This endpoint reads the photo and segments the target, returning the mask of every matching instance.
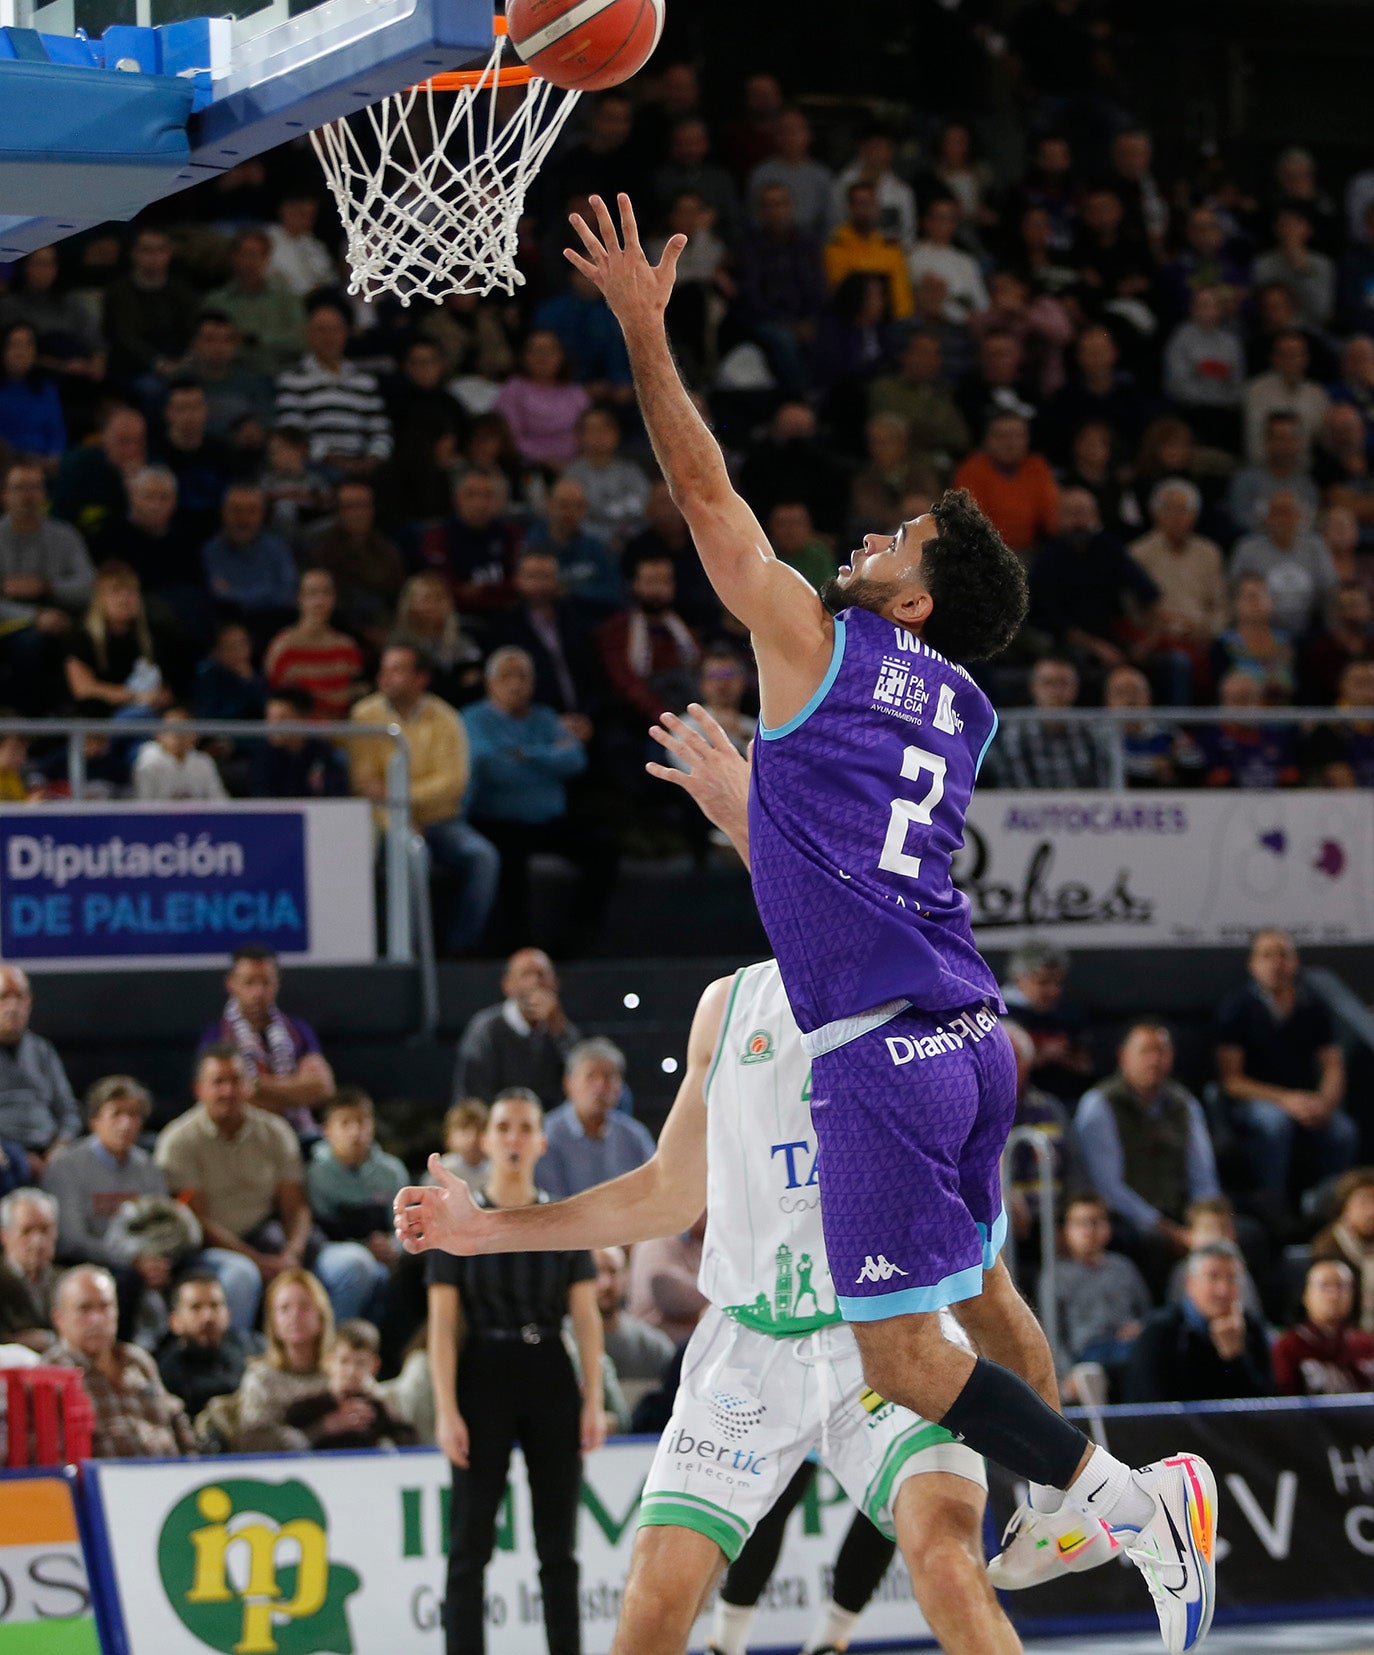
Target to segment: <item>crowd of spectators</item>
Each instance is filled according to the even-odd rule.
[[[1124,106],[1058,122],[1035,86],[1041,36],[1086,28],[1077,8],[1028,5],[1013,42],[1030,100],[1025,166],[980,157],[973,125],[912,112],[904,124],[862,127],[763,73],[746,82],[747,121],[715,118],[726,93],[681,62],[585,102],[530,190],[515,296],[400,305],[348,298],[335,225],[307,156],[292,148],[159,205],[125,233],[101,229],[37,252],[0,274],[0,705],[23,714],[165,719],[158,740],[92,742],[87,785],[159,800],[356,793],[384,806],[385,742],[289,736],[197,747],[184,718],[400,721],[413,744],[411,823],[453,886],[440,918],[445,949],[503,954],[528,939],[531,859],[555,853],[577,872],[567,951],[596,933],[621,854],[709,848],[642,780],[648,723],[708,695],[745,728],[757,703],[746,638],[705,585],[682,519],[651,461],[618,328],[596,290],[563,260],[569,211],[627,189],[654,248],[676,229],[690,234],[667,324],[685,376],[722,437],[735,477],[782,557],[821,586],[863,532],[890,530],[952,484],[969,489],[1028,564],[1033,605],[1022,638],[983,676],[996,701],[1043,712],[1037,725],[1008,725],[990,753],[986,781],[1007,786],[1368,786],[1374,778],[1371,724],[1257,721],[1264,707],[1374,706],[1374,337],[1368,173],[1342,182],[1290,147],[1253,179],[1185,150],[1164,161]],[[66,745],[5,743],[4,796],[48,796],[65,786]],[[1054,716],[1070,706],[1138,711],[1119,736]],[[1203,726],[1151,708],[1234,708],[1235,720]]]

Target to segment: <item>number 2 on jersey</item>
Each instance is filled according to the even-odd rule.
[[[917,879],[921,869],[921,859],[908,853],[905,849],[910,824],[929,825],[944,793],[947,763],[946,758],[910,744],[904,748],[901,772],[903,780],[916,781],[924,774],[930,776],[930,787],[920,799],[898,798],[891,802],[889,823],[879,863],[882,870]]]

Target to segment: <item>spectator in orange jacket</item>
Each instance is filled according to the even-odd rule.
[[[1059,496],[1056,484],[1044,456],[1030,451],[1029,427],[1025,419],[1012,411],[995,413],[988,422],[982,447],[963,461],[955,473],[954,486],[967,489],[1011,548],[1024,556],[1032,555],[1042,537],[1058,532]]]

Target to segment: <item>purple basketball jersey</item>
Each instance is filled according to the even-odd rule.
[[[900,998],[923,1012],[954,1011],[986,998],[1002,1009],[995,979],[973,943],[967,899],[951,883],[951,858],[962,843],[965,816],[979,766],[997,725],[993,707],[968,674],[900,627],[868,610],[852,607],[835,618],[835,647],[826,677],[803,712],[778,729],[760,729],[754,752],[749,815],[753,890],[798,1024],[805,1034]]]

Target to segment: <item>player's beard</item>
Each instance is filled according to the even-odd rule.
[[[820,600],[827,611],[833,615],[848,607],[861,607],[882,615],[900,590],[899,584],[858,577],[843,583],[835,576],[823,583],[819,591]]]

